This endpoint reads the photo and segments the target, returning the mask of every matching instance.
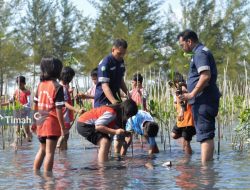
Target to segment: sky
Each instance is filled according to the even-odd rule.
[[[73,4],[80,10],[83,11],[83,15],[86,16],[88,16],[92,18],[96,18],[96,13],[97,13],[95,9],[88,1],[89,0],[72,0]],[[181,18],[181,9],[180,5],[179,0],[165,0],[165,2],[162,6],[161,10],[164,15],[164,11],[167,11],[169,3],[171,5],[174,12],[176,13],[177,17],[177,18]]]

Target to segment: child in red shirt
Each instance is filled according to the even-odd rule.
[[[44,160],[44,172],[52,171],[53,168],[54,156],[58,138],[65,135],[65,128],[62,109],[64,106],[64,100],[63,87],[56,81],[60,76],[61,71],[63,66],[61,61],[57,59],[53,58],[42,58],[40,66],[41,71],[40,80],[41,81],[38,86],[36,94],[34,98],[35,106],[35,110],[37,111],[34,115],[36,122],[37,129],[36,130],[37,135],[40,142],[40,146],[39,150],[36,155],[34,162],[33,169],[35,170],[39,170]]]
[[[63,87],[64,96],[65,106],[63,109],[64,117],[64,122],[66,130],[66,133],[64,137],[62,135],[59,139],[57,144],[57,148],[58,148],[61,150],[66,150],[67,148],[67,142],[69,138],[69,133],[71,126],[71,122],[75,121],[74,120],[74,112],[78,113],[79,112],[83,112],[83,109],[78,109],[74,107],[72,102],[69,90],[69,84],[72,80],[75,75],[75,71],[70,67],[64,67],[62,70],[60,78],[60,83]]]
[[[18,86],[18,89],[16,89],[13,96],[13,100],[11,100],[11,103],[14,99],[15,105],[19,104],[23,107],[15,111],[15,118],[25,119],[29,118],[30,114],[31,105],[30,104],[30,96],[31,94],[29,90],[25,88],[26,82],[26,80],[24,76],[19,76],[16,78],[16,82]],[[23,131],[28,142],[31,142],[32,136],[32,134],[30,128],[29,123],[23,123],[23,127],[19,122],[18,124],[16,133],[20,133],[21,129],[22,126],[23,130]],[[17,150],[17,138],[16,136],[13,145]]]
[[[129,92],[131,97],[136,103],[137,105],[141,107],[142,110],[147,111],[147,99],[148,95],[146,90],[144,89],[142,85],[143,81],[143,78],[141,74],[139,73],[137,73],[133,75],[132,86],[132,90]]]
[[[111,140],[110,135],[121,135],[125,134],[125,130],[121,128],[121,127],[126,125],[127,119],[131,117],[137,113],[138,109],[136,104],[133,100],[129,99],[119,104],[103,106],[97,108],[93,108],[93,109],[85,113],[80,116],[77,123],[77,127],[78,133],[94,144],[100,147],[98,155],[98,161],[103,162],[108,160],[108,153],[110,148]]]

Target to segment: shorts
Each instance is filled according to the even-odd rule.
[[[38,136],[38,139],[41,144],[45,144],[46,143],[46,139],[53,140],[57,141],[59,137],[57,136],[52,136],[44,137]]]
[[[195,127],[191,126],[183,127],[178,127],[175,125],[172,130],[173,133],[180,135],[187,141],[191,141],[192,139],[192,135],[193,137],[196,133]]]
[[[125,140],[125,135],[114,135],[113,138],[113,140],[117,140],[120,141],[118,140],[123,141]]]
[[[88,124],[80,122],[77,122],[77,129],[78,133],[84,137],[89,141],[94,144],[97,145],[99,140],[102,138],[108,138],[106,139],[111,140],[109,136],[106,134],[99,132],[98,133],[95,129],[95,125]]]
[[[215,117],[217,116],[218,112],[219,105],[219,101],[218,101],[216,102],[215,102],[207,104],[198,104],[200,103],[194,104],[192,106],[192,111],[194,119],[195,126],[197,135],[197,142],[202,142],[208,139],[213,139],[215,135]]]

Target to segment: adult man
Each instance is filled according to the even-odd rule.
[[[192,109],[195,125],[197,137],[197,141],[201,143],[201,160],[203,164],[207,161],[213,160],[214,145],[215,127],[215,117],[217,116],[218,112],[220,93],[216,84],[217,76],[217,70],[216,66],[215,61],[212,54],[209,49],[199,42],[197,35],[194,31],[190,30],[185,30],[177,36],[179,43],[183,50],[187,53],[193,53],[190,64],[190,68],[187,83],[187,88],[188,92],[178,96],[182,100],[188,100],[191,105],[192,103]]]
[[[127,87],[124,80],[125,67],[124,63],[124,59],[123,59],[126,53],[127,47],[127,42],[123,39],[116,39],[113,44],[111,53],[107,56],[99,63],[98,68],[98,82],[96,86],[96,88],[94,100],[94,107],[99,107],[103,105],[115,104],[119,102],[120,98],[120,88],[125,94],[129,95]],[[115,136],[114,141],[114,151],[116,155],[119,153],[121,148],[122,142],[124,138],[123,136]],[[118,126],[121,127],[123,126]]]
[[[112,50],[111,54],[110,54],[103,59],[99,64],[98,69],[98,82],[96,86],[95,98],[94,99],[94,107],[98,107],[103,105],[112,104],[119,102],[120,96],[120,88],[126,94],[128,94],[128,90],[124,81],[124,77],[125,69],[124,61],[123,59],[126,53],[127,47],[127,43],[125,40],[121,39],[116,39],[113,44]]]

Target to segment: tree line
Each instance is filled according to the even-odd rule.
[[[238,78],[245,69],[249,69],[250,61],[250,31],[249,0],[180,0],[182,12],[182,17],[178,18],[171,6],[161,14],[160,9],[165,0],[107,0],[89,1],[97,11],[96,19],[84,17],[82,12],[69,0],[0,0],[0,74],[1,92],[4,77],[10,78],[22,72],[30,72],[37,76],[37,66],[43,56],[50,55],[56,56],[67,64],[78,64],[77,71],[83,73],[87,73],[96,66],[104,56],[110,52],[112,41],[116,38],[123,38],[127,40],[129,45],[127,54],[125,59],[128,77],[136,72],[153,68],[166,74],[173,70],[177,70],[185,74],[188,72],[188,60],[178,46],[176,35],[184,29],[189,28],[197,32],[201,41],[213,52],[218,66],[219,74],[223,75],[223,71],[227,67],[227,74],[232,78]],[[78,61],[70,61],[72,57]]]

